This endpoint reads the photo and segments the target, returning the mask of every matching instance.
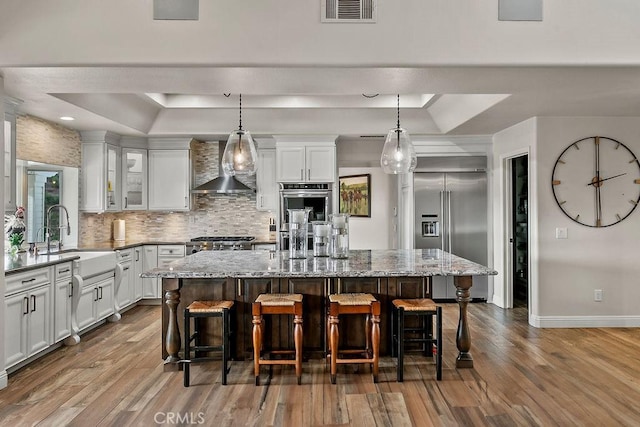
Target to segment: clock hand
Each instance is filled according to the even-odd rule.
[[[626,175],[626,173],[622,173],[622,174],[615,175],[607,178],[601,179],[598,178],[596,181],[593,181],[587,184],[587,186],[592,185],[598,184],[603,182],[604,181],[619,177],[625,175]]]

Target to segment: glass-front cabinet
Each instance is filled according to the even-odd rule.
[[[147,150],[143,149],[122,148],[122,210],[147,210]]]
[[[121,211],[121,149],[118,144],[120,137],[108,132],[96,131],[81,132],[82,140],[82,191],[80,207],[81,211],[100,213],[106,211]]]

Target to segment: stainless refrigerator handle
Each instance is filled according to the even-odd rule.
[[[440,191],[440,221],[441,223],[440,228],[441,244],[441,248],[444,252],[446,250],[445,245],[445,235],[446,227],[444,219],[444,191]]]
[[[448,217],[447,221],[448,235],[448,246],[447,251],[451,253],[452,253],[452,248],[451,239],[452,231],[451,226],[452,228],[451,215],[451,191],[447,191],[447,213]]]

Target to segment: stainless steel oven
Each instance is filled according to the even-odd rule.
[[[299,183],[293,184],[285,183],[281,183],[279,192],[280,194],[280,204],[279,208],[280,216],[280,225],[279,248],[282,250],[287,250],[289,246],[288,209],[309,209],[309,238],[311,246],[311,221],[325,221],[329,220],[329,216],[332,212],[332,184],[326,183]]]

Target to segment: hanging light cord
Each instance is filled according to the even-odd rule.
[[[397,149],[399,152],[400,148],[400,118],[399,99],[399,93],[397,96],[397,127],[396,131],[397,139]]]
[[[239,98],[239,130],[242,130],[242,96],[240,93]]]

